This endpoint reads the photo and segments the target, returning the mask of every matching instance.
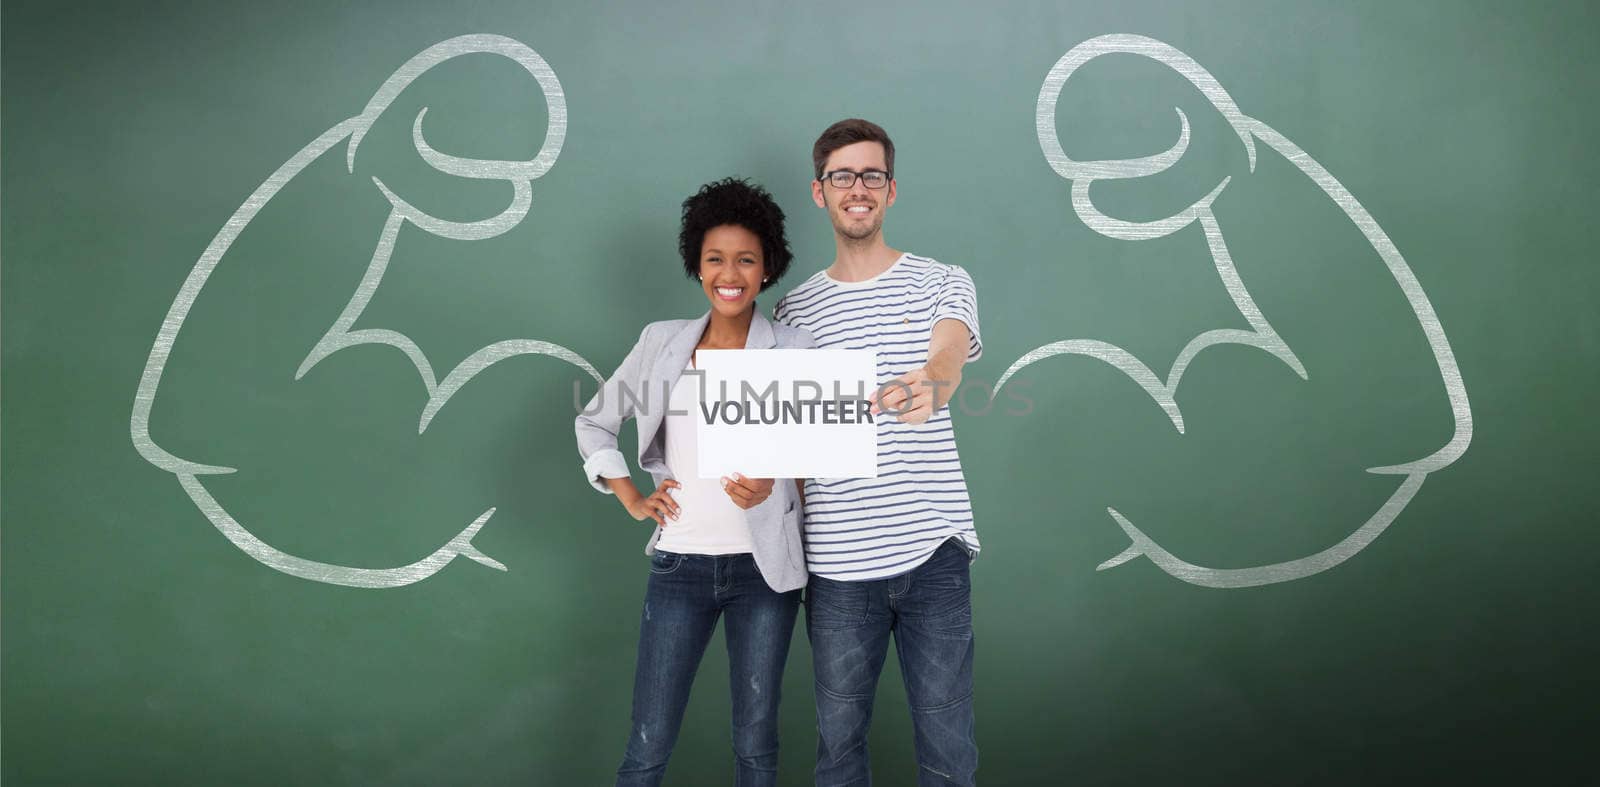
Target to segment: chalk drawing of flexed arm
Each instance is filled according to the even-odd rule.
[[[506,358],[529,354],[554,356],[580,367],[598,382],[603,378],[584,358],[560,345],[529,339],[499,341],[477,350],[439,379],[418,344],[400,332],[379,328],[353,328],[381,283],[402,227],[408,223],[437,236],[462,241],[488,239],[514,228],[528,214],[532,201],[532,182],[547,172],[560,154],[567,122],[564,94],[552,69],[534,50],[519,42],[499,35],[466,35],[440,42],[415,55],[385,80],[360,113],[329,128],[282,164],[245,200],[214,237],[180,288],[157,335],[139,384],[130,425],[133,443],[146,461],[173,474],[201,512],[237,547],[268,567],[303,579],[353,587],[380,588],[407,585],[433,575],[459,555],[503,571],[505,566],[476,549],[470,542],[496,510],[492,506],[431,555],[404,566],[377,570],[329,564],[287,554],[265,543],[234,519],[203,485],[201,476],[236,472],[232,467],[195,462],[175,455],[156,444],[149,432],[150,415],[166,363],[187,316],[209,277],[237,239],[264,207],[306,168],[343,143],[346,171],[353,176],[359,145],[381,115],[408,85],[437,65],[463,55],[483,53],[503,56],[523,67],[541,87],[547,106],[547,131],[538,155],[526,162],[461,158],[437,151],[423,137],[424,106],[411,126],[413,146],[425,162],[439,172],[465,178],[505,181],[513,187],[510,204],[496,216],[463,223],[437,218],[408,203],[375,176],[370,180],[392,207],[374,245],[368,269],[341,314],[310,350],[293,376],[297,381],[339,350],[365,344],[388,345],[401,351],[416,368],[428,397],[417,422],[419,435],[456,391],[476,374]]]
[[[1275,330],[1255,302],[1236,269],[1211,205],[1231,182],[1227,177],[1197,202],[1170,217],[1144,222],[1124,221],[1101,213],[1091,199],[1091,187],[1098,181],[1147,177],[1164,171],[1181,159],[1190,143],[1189,118],[1178,108],[1179,138],[1170,150],[1144,158],[1100,161],[1075,161],[1066,155],[1056,133],[1056,103],[1066,81],[1082,65],[1104,54],[1137,54],[1168,66],[1195,86],[1223,116],[1246,150],[1250,171],[1255,171],[1258,141],[1296,167],[1334,203],[1370,244],[1404,295],[1427,340],[1445,389],[1454,422],[1454,434],[1444,446],[1417,460],[1366,469],[1371,473],[1403,477],[1386,502],[1352,534],[1321,552],[1288,562],[1237,569],[1208,568],[1189,563],[1167,551],[1112,507],[1106,510],[1133,541],[1128,549],[1098,566],[1102,571],[1144,555],[1171,576],[1198,585],[1223,588],[1254,586],[1292,580],[1325,571],[1361,551],[1389,526],[1417,492],[1426,476],[1456,461],[1465,451],[1472,436],[1472,418],[1466,390],[1446,335],[1422,287],[1400,253],[1368,211],[1317,161],[1268,125],[1243,113],[1215,78],[1189,56],[1161,41],[1139,35],[1115,34],[1093,38],[1069,50],[1047,73],[1036,106],[1036,132],[1045,158],[1056,172],[1071,182],[1072,205],[1079,218],[1094,231],[1115,239],[1138,241],[1164,237],[1199,222],[1214,267],[1248,329],[1212,329],[1190,339],[1163,377],[1124,348],[1099,340],[1077,339],[1052,342],[1025,353],[1003,373],[995,390],[1027,365],[1055,355],[1074,354],[1098,359],[1125,373],[1153,399],[1182,434],[1184,419],[1175,396],[1184,371],[1204,349],[1225,343],[1254,347],[1278,359],[1302,379],[1309,379],[1308,369]]]

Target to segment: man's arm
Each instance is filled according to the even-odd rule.
[[[933,322],[926,365],[899,377],[873,397],[874,407],[872,412],[889,411],[904,423],[923,424],[953,397],[961,381],[963,364],[981,357],[982,345],[979,336],[975,285],[964,269],[948,265],[947,274],[940,287],[932,317]]]
[[[873,415],[887,411],[904,423],[923,424],[950,400],[961,380],[963,367],[969,355],[970,334],[966,324],[955,318],[944,318],[936,322],[931,333],[927,365],[903,375],[873,394]]]
[[[956,318],[944,318],[934,324],[930,341],[927,364],[925,368],[934,388],[933,411],[945,406],[954,394],[961,380],[963,368],[968,356],[970,341],[970,333],[966,324]]]

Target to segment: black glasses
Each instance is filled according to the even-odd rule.
[[[854,171],[841,169],[825,173],[821,179],[825,179],[834,187],[842,190],[851,188],[859,177],[865,187],[872,189],[880,189],[885,187],[892,177],[890,173],[879,170],[867,170],[859,173]]]

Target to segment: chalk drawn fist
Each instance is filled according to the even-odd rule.
[[[281,550],[256,535],[234,514],[252,500],[223,501],[205,483],[206,476],[275,472],[258,462],[239,423],[258,424],[267,414],[325,417],[329,439],[361,444],[357,408],[331,417],[313,402],[284,405],[311,390],[319,373],[368,362],[373,354],[398,353],[420,378],[423,399],[410,424],[383,422],[373,428],[417,439],[466,382],[495,363],[519,355],[545,355],[568,361],[599,381],[599,375],[582,357],[559,345],[528,339],[497,340],[444,367],[412,337],[375,317],[363,318],[379,291],[397,249],[422,240],[448,250],[448,259],[427,259],[428,264],[463,266],[462,275],[472,275],[465,257],[473,243],[506,234],[528,215],[533,201],[532,182],[549,171],[561,151],[566,129],[566,101],[554,72],[536,52],[515,40],[495,35],[467,35],[443,41],[417,54],[386,79],[359,112],[324,131],[277,168],[227,220],[188,274],[157,334],[139,386],[130,425],[133,442],[145,460],[174,475],[201,512],[239,549],[273,569],[309,580],[363,588],[396,587],[431,576],[459,555],[503,571],[505,566],[476,549],[471,541],[496,509],[489,507],[434,552],[404,566],[363,568],[316,561]],[[429,108],[423,105],[410,119],[410,146],[432,173],[506,189],[503,207],[481,216],[436,216],[385,177],[358,170],[366,140],[407,88],[439,65],[465,55],[486,55],[507,59],[533,80],[545,103],[547,122],[539,152],[529,160],[469,159],[436,149],[425,132]],[[179,375],[209,379],[205,395],[178,394],[178,402],[157,408],[161,383],[176,345],[186,352]],[[165,449],[151,434],[152,411],[180,422],[206,422],[181,448]],[[360,403],[359,374],[337,379],[337,393]],[[214,287],[232,288],[227,299],[207,298],[207,283],[216,274]],[[243,417],[213,415],[213,410],[248,408]],[[388,349],[343,355],[361,345]],[[274,495],[289,500],[294,490],[278,490]],[[397,497],[416,490],[392,489]],[[351,233],[350,226],[373,229]]]
[[[1299,172],[1293,185],[1320,203],[1331,222],[1341,219],[1364,240],[1364,247],[1339,264],[1383,266],[1416,322],[1410,328],[1421,333],[1444,391],[1453,428],[1449,441],[1417,458],[1362,468],[1368,473],[1399,478],[1387,500],[1341,541],[1317,553],[1289,561],[1243,568],[1211,568],[1190,563],[1169,551],[1112,506],[1106,510],[1133,542],[1126,550],[1100,565],[1104,570],[1144,555],[1172,577],[1206,587],[1244,587],[1292,580],[1331,568],[1359,552],[1388,527],[1413,497],[1428,474],[1448,466],[1464,453],[1472,436],[1472,419],[1467,393],[1444,331],[1421,285],[1392,241],[1356,197],[1305,151],[1265,123],[1244,113],[1211,74],[1187,55],[1162,42],[1138,35],[1105,35],[1083,42],[1066,53],[1047,74],[1036,105],[1037,136],[1049,167],[1071,183],[1071,204],[1079,219],[1092,230],[1111,239],[1139,242],[1165,238],[1195,226],[1193,256],[1212,265],[1241,325],[1205,330],[1189,339],[1168,368],[1155,367],[1118,345],[1095,339],[1070,339],[1048,343],[1021,356],[1000,378],[995,391],[1031,363],[1057,355],[1079,355],[1097,359],[1127,375],[1156,404],[1179,433],[1186,430],[1185,411],[1180,405],[1180,381],[1192,365],[1205,363],[1204,351],[1229,344],[1249,348],[1275,358],[1285,372],[1309,381],[1319,374],[1318,358],[1305,354],[1275,328],[1270,304],[1260,304],[1234,262],[1240,233],[1230,233],[1213,208],[1250,185],[1245,179],[1257,171],[1258,156],[1276,156]],[[1224,178],[1177,212],[1156,219],[1132,220],[1103,213],[1094,200],[1096,184],[1135,181],[1165,172],[1183,158],[1191,142],[1191,119],[1178,108],[1179,139],[1168,150],[1140,158],[1109,160],[1075,160],[1066,153],[1057,132],[1057,103],[1068,80],[1085,65],[1105,55],[1133,55],[1160,63],[1184,78],[1208,100],[1242,147],[1246,170]],[[1337,348],[1325,348],[1323,374],[1353,374],[1359,364],[1336,364],[1330,359]],[[1341,319],[1352,328],[1360,315],[1341,304],[1329,304],[1331,326]],[[1256,195],[1251,209],[1270,215],[1280,199]],[[1250,490],[1216,488],[1217,498],[1248,495]],[[1281,218],[1251,214],[1258,225]],[[1296,263],[1292,250],[1280,261],[1285,265]],[[1284,212],[1284,222],[1300,219]]]

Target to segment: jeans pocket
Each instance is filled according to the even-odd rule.
[[[652,574],[669,574],[677,570],[685,557],[681,554],[656,550],[652,556],[650,570]]]
[[[970,564],[964,547],[952,539],[940,547],[935,556],[913,571],[910,590],[905,603],[919,615],[931,620],[943,620],[939,628],[970,631],[971,613],[971,595]]]
[[[812,575],[809,580],[804,598],[808,629],[821,630],[845,629],[861,625],[867,617],[867,588],[861,583],[842,582]]]

